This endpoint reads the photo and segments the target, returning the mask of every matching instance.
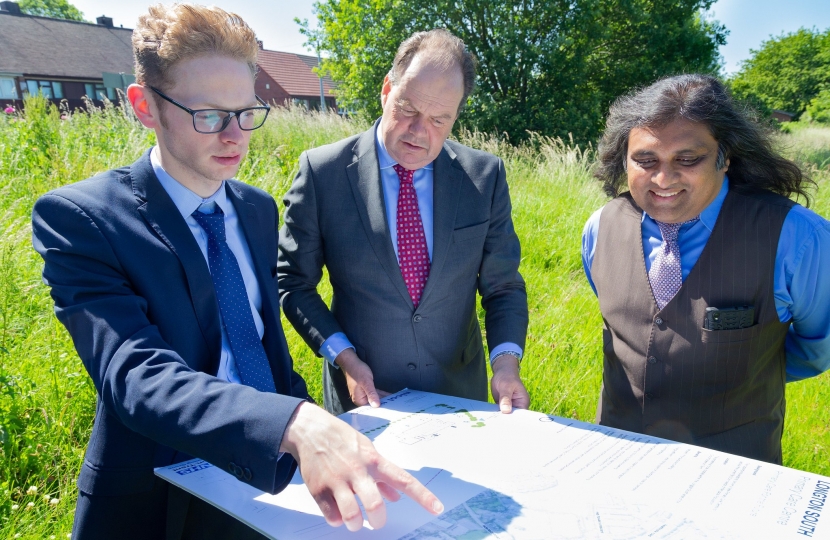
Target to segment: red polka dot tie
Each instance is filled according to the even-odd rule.
[[[406,169],[396,164],[394,168],[400,180],[400,187],[398,199],[396,220],[397,228],[398,261],[402,274],[414,306],[418,306],[429,274],[430,264],[428,251],[416,193],[413,184],[414,171]]]

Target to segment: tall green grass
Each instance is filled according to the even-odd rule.
[[[62,115],[43,100],[30,100],[25,115],[0,118],[0,384],[0,538],[65,538],[70,530],[75,499],[75,480],[91,429],[96,395],[63,327],[54,319],[51,300],[39,277],[43,263],[30,246],[30,210],[37,197],[51,189],[133,161],[154,142],[154,136],[120,108],[108,107],[85,114]],[[530,326],[523,373],[535,410],[592,421],[601,378],[601,324],[597,302],[582,273],[579,238],[584,221],[606,200],[590,177],[593,155],[561,141],[539,138],[520,148],[477,133],[461,133],[461,142],[500,155],[506,162],[517,231],[522,241],[522,272],[529,286]],[[238,177],[271,192],[279,202],[294,176],[299,152],[365,130],[369,123],[293,109],[275,110],[265,127],[254,134],[250,154]],[[830,476],[830,378],[824,376],[787,387],[788,411],[784,443],[786,465]],[[830,171],[816,158],[830,146],[830,129],[811,134],[785,135],[780,141],[788,153],[805,164],[820,185],[813,209],[830,217]],[[321,398],[321,363],[284,321],[296,368],[307,379],[312,396]],[[331,293],[326,283],[320,286],[325,298]]]

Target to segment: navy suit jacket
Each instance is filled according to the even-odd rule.
[[[278,214],[274,199],[261,190],[236,181],[226,181],[227,194],[234,205],[249,246],[262,295],[263,341],[278,394],[261,393],[247,386],[225,382],[213,376],[217,371],[221,349],[219,308],[208,266],[184,219],[156,177],[147,152],[131,166],[107,172],[78,183],[59,188],[39,198],[33,209],[33,244],[45,261],[43,279],[50,287],[57,317],[69,332],[97,391],[97,408],[93,430],[78,480],[78,489],[87,495],[108,497],[154,495],[154,467],[168,465],[190,455],[236,472],[240,479],[266,492],[278,492],[289,482],[297,465],[289,454],[278,460],[280,443],[293,411],[307,395],[305,383],[293,369],[280,321],[276,279],[278,228]],[[145,516],[148,532],[132,531],[135,538],[151,537],[163,516]],[[116,527],[123,516],[113,514],[102,519]],[[100,529],[98,537],[115,537]]]

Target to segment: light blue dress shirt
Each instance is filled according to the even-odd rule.
[[[830,264],[830,222],[800,205],[794,205],[788,214],[783,224],[777,248],[774,272],[774,296],[777,313],[781,323],[792,321],[785,341],[787,381],[791,382],[817,375],[830,368]],[[681,259],[682,280],[686,279],[700,256],[710,236],[728,191],[728,177],[714,201],[701,212],[699,221],[681,227],[678,237]],[[585,273],[593,290],[597,294],[590,271],[594,256],[602,207],[589,218],[584,229],[582,239],[582,256]],[[642,237],[646,269],[649,270],[663,241],[656,221],[644,212],[642,222]]]
[[[224,214],[227,244],[237,260],[244,282],[256,328],[260,338],[264,336],[264,325],[260,312],[262,304],[261,294],[249,248],[233,205],[227,196],[225,181],[214,194],[207,198],[202,198],[171,177],[162,167],[157,155],[157,147],[151,151],[151,162],[155,173],[163,187],[178,208],[200,248],[207,264],[208,259],[207,248],[207,235],[191,214],[198,209],[211,214],[217,205]],[[222,323],[222,346],[217,378],[236,383],[241,383],[226,331]]]
[[[398,254],[397,241],[397,206],[400,187],[400,179],[393,167],[398,163],[389,154],[380,135],[382,123],[378,123],[378,127],[376,131],[376,143],[387,221],[394,250]],[[429,256],[431,263],[433,251],[433,167],[431,163],[415,171],[413,178],[413,186],[417,195],[419,210],[421,215]],[[322,343],[319,353],[330,363],[336,367],[335,358],[345,349],[354,347],[343,332],[339,332],[332,335]],[[491,361],[502,352],[516,352],[521,357],[523,351],[517,344],[508,342],[499,345],[492,350],[490,354]]]

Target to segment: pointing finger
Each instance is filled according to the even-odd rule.
[[[384,458],[381,458],[374,475],[376,480],[385,483],[392,488],[402,492],[432,514],[437,515],[444,511],[444,506],[437,497],[410,474]]]

